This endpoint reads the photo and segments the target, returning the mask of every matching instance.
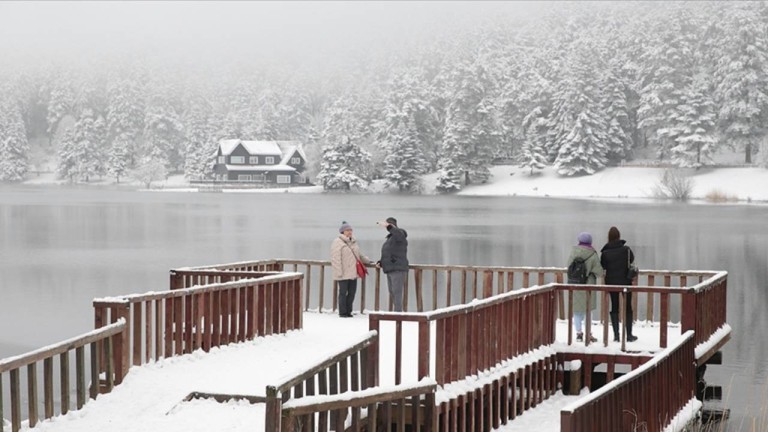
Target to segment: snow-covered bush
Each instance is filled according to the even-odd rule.
[[[672,199],[682,201],[687,201],[691,196],[694,184],[693,180],[681,169],[666,169],[663,173],[654,190],[654,196],[658,198]]]
[[[136,167],[131,173],[131,177],[137,181],[141,182],[148,190],[151,187],[152,183],[157,181],[164,180],[167,175],[166,167],[164,162],[160,160],[148,157],[146,157],[139,162]]]

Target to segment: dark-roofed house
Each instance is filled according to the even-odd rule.
[[[232,140],[223,140],[219,143],[214,168],[214,174],[217,181],[248,182],[267,184],[282,184],[286,185],[304,183],[308,182],[303,174],[306,163],[306,156],[299,141],[247,141],[234,139]]]

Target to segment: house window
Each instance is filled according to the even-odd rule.
[[[251,181],[251,175],[238,174],[238,181]]]
[[[291,176],[289,175],[277,175],[276,178],[276,182],[279,184],[290,184],[291,182]]]
[[[226,162],[226,157],[224,156],[218,156],[218,163],[221,164],[225,164]]]
[[[253,165],[257,165],[258,163],[258,157],[256,156],[250,156],[249,159],[249,164]]]
[[[299,157],[294,157],[290,159],[291,164],[298,165],[301,163],[301,158]]]
[[[274,157],[265,157],[265,164],[274,164]]]
[[[231,156],[230,159],[230,163],[233,164],[245,164],[245,157],[243,156]]]

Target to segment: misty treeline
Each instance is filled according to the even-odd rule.
[[[434,35],[432,39],[388,50],[371,47],[352,61],[315,67],[233,58],[215,65],[187,61],[184,65],[127,59],[19,69],[5,64],[0,85],[0,179],[17,182],[48,160],[54,161],[59,177],[79,182],[105,177],[118,181],[147,166],[195,179],[208,179],[219,139],[302,140],[309,158],[310,174],[329,190],[363,188],[371,179],[382,178],[399,191],[418,191],[421,174],[439,171],[438,190],[449,191],[489,180],[491,163],[502,158],[535,171],[551,165],[563,176],[591,174],[605,167],[632,160],[639,151],[687,168],[708,165],[714,152],[724,146],[742,152],[746,163],[751,163],[765,137],[768,112],[768,6],[764,3],[686,3],[556,3],[547,11],[528,19],[489,19],[485,26]]]

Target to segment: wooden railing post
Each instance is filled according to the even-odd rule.
[[[689,330],[696,330],[696,321],[697,317],[696,304],[696,291],[690,290],[682,295],[681,306],[681,334]]]
[[[174,290],[182,288],[184,288],[183,283],[183,276],[179,274],[174,270],[170,270],[169,275],[169,284],[170,290]]]
[[[278,394],[277,388],[273,386],[266,386],[265,423],[265,431],[272,432],[281,432],[282,420],[281,422],[282,408],[282,401]],[[291,430],[286,432],[292,432]]]
[[[126,303],[115,308],[116,312],[116,320],[122,318],[127,322],[122,332],[114,337],[114,343],[113,348],[114,352],[115,378],[115,383],[118,384],[122,383],[123,378],[127,375],[130,364],[130,330],[131,326],[130,307],[130,303]]]
[[[431,355],[430,324],[430,322],[425,320],[418,323],[418,347],[419,351],[418,356],[418,379],[421,380],[421,379],[429,376],[429,371]]]

